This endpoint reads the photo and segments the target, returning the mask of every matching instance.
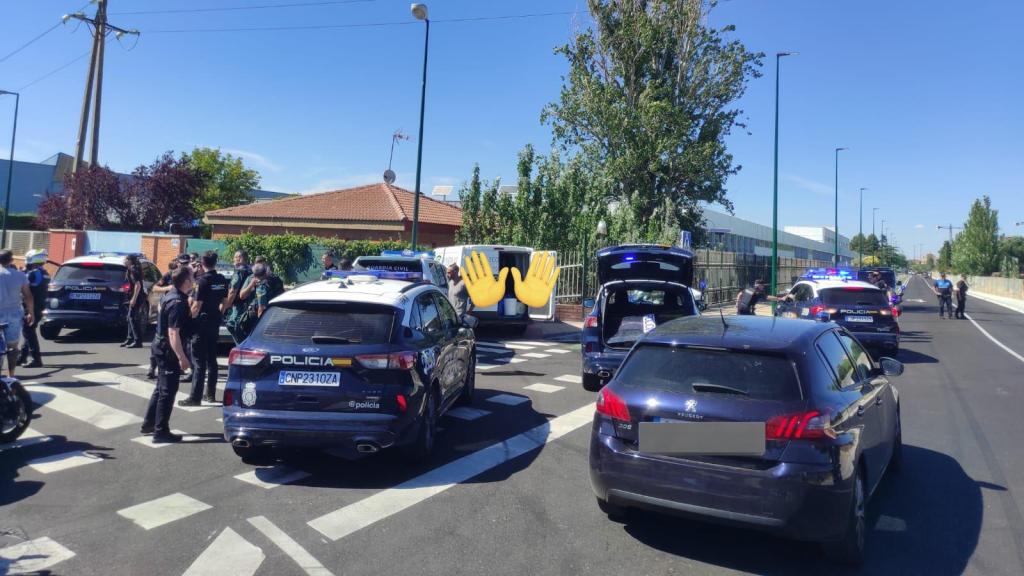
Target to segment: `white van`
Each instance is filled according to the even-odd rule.
[[[475,308],[471,314],[479,319],[481,325],[508,326],[523,332],[531,321],[549,321],[555,318],[555,291],[553,290],[547,305],[541,308],[528,308],[516,299],[514,289],[514,281],[511,273],[507,275],[505,298],[496,305],[482,308]],[[457,264],[464,276],[465,263],[474,251],[487,258],[495,278],[502,267],[519,268],[522,278],[526,276],[534,249],[528,247],[493,245],[462,245],[448,247],[434,248],[435,259],[446,267],[453,263]]]

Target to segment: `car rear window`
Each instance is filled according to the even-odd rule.
[[[369,270],[373,270],[399,272],[423,272],[423,264],[417,260],[403,260],[374,257],[370,258],[359,258],[354,267]]]
[[[781,355],[697,348],[645,345],[638,348],[629,356],[616,377],[617,386],[627,389],[658,391],[686,394],[732,394],[740,398],[770,400],[792,400],[802,398],[795,367],[789,359]]]
[[[382,344],[390,341],[396,310],[382,306],[348,305],[303,303],[271,306],[260,320],[252,336],[261,340],[307,344]]]
[[[123,265],[107,264],[86,265],[80,264],[65,264],[59,268],[53,279],[54,283],[90,282],[99,283],[116,283],[126,281],[126,269]]]
[[[887,306],[888,302],[886,294],[880,290],[874,289],[854,287],[843,287],[841,288],[833,288],[821,290],[821,295],[823,302],[827,305],[844,306]]]

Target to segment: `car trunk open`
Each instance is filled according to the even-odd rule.
[[[691,293],[686,286],[665,282],[652,282],[632,281],[630,282],[614,282],[603,287],[602,338],[607,347],[619,349],[628,349],[645,333],[657,326],[678,318],[695,315]]]
[[[654,245],[621,245],[600,250],[597,255],[597,276],[600,284],[621,280],[661,280],[691,286],[693,282],[693,254],[686,250],[674,247]]]

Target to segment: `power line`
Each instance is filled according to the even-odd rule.
[[[372,2],[375,0],[323,0],[319,1],[313,1],[277,4],[203,8],[185,9],[176,9],[133,11],[128,11],[111,13],[111,15],[146,15],[169,14],[198,13],[221,12],[284,8],[326,6],[331,5],[341,5]]]
[[[72,60],[49,72],[39,77],[18,89],[17,92],[22,92],[28,88],[67,68],[91,54],[91,50],[81,54]]]
[[[321,30],[416,25],[416,21],[409,20],[386,22],[315,25],[274,26],[254,27],[169,29],[157,30],[146,30],[146,34],[160,34],[220,32],[255,32],[278,31]],[[574,11],[559,11],[553,12],[460,18],[431,20],[432,23],[457,23],[519,19],[571,15],[578,13]]]
[[[52,26],[14,50],[1,58],[0,59],[0,63],[2,63],[42,38],[60,26],[64,22],[61,20],[56,23]],[[89,3],[87,3],[77,11],[80,11],[88,7]]]

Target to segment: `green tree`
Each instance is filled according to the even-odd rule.
[[[870,253],[863,249],[866,238],[863,234],[859,233],[851,237],[849,244],[849,251],[856,253],[860,251]]]
[[[475,164],[473,170],[472,177],[468,184],[464,183],[459,192],[462,214],[462,225],[457,235],[457,241],[463,244],[476,243],[480,241],[481,233],[481,186],[479,165]]]
[[[200,193],[193,201],[195,212],[201,216],[208,211],[253,202],[253,191],[259,188],[260,176],[257,171],[246,168],[241,158],[222,153],[219,149],[200,147],[189,153],[182,153],[182,159],[188,162],[203,183]]]
[[[500,244],[515,244],[517,239],[521,237],[521,223],[515,205],[515,200],[512,194],[504,193],[499,193],[497,205],[497,227],[494,234],[494,242]],[[496,182],[494,186],[496,189],[500,187],[500,182]]]
[[[482,243],[490,243],[494,241],[500,224],[499,220],[498,203],[498,184],[485,183],[482,195],[479,220],[479,236],[478,241]]]
[[[1004,237],[1000,240],[1000,245],[1002,256],[1002,263],[1001,270],[1004,276],[1013,277],[1017,277],[1024,272],[1024,237],[1018,236]]]
[[[878,237],[873,233],[864,238],[863,249],[864,254],[868,254],[878,257],[881,245]]]
[[[928,253],[925,257],[925,266],[927,271],[931,271],[935,269],[936,263],[936,259],[934,254]]]
[[[957,235],[952,247],[952,262],[955,269],[960,272],[980,276],[989,275],[1000,269],[1001,254],[998,233],[998,211],[991,208],[990,198],[984,196],[973,203],[962,231]]]
[[[513,244],[531,246],[537,241],[537,234],[539,223],[538,219],[542,207],[536,205],[534,197],[532,177],[535,155],[532,145],[527,144],[519,153],[518,157],[517,172],[518,176],[514,210],[515,215],[509,235]]]
[[[944,241],[940,249],[937,264],[941,271],[950,271],[952,268],[952,249],[950,241]]]
[[[613,233],[625,240],[662,240],[674,237],[689,215],[699,214],[700,203],[718,203],[732,210],[724,186],[727,178],[741,169],[726,150],[725,140],[734,127],[743,127],[735,102],[744,93],[748,80],[759,76],[762,54],[749,52],[740,41],[725,38],[735,27],[715,29],[705,25],[708,10],[716,4],[715,0],[588,0],[588,7],[595,23],[558,50],[568,60],[569,70],[558,102],[546,106],[541,119],[552,126],[554,140],[565,152],[585,156],[587,165],[599,168],[590,178],[606,201],[616,201],[618,208],[612,223]]]

